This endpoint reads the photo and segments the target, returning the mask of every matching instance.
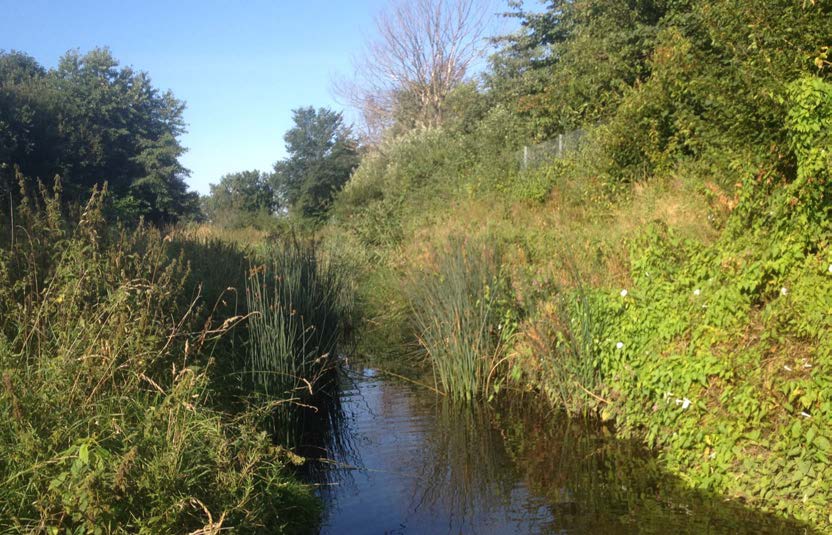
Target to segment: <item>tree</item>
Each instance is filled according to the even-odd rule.
[[[274,185],[276,194],[295,213],[304,217],[316,219],[324,215],[328,209],[335,193],[342,188],[359,162],[357,142],[352,135],[350,128],[344,125],[342,114],[325,108],[306,107],[293,110],[293,126],[284,136],[288,157],[274,164]]]
[[[336,84],[335,90],[346,102],[360,111],[367,136],[377,140],[382,131],[403,120],[417,126],[436,126],[443,121],[445,100],[450,92],[464,81],[472,62],[478,57],[483,49],[483,35],[487,24],[488,6],[481,0],[399,0],[376,19],[377,38],[367,44],[365,52],[354,64],[355,76],[353,80],[342,80]]]
[[[491,59],[491,72],[487,75],[488,85],[500,100],[512,102],[517,110],[530,117],[536,126],[538,136],[544,138],[599,121],[608,110],[615,107],[627,89],[646,79],[650,73],[650,55],[655,45],[666,3],[661,0],[629,0],[625,2],[614,0],[548,0],[543,10],[526,12],[522,2],[512,2],[513,11],[506,16],[517,18],[522,26],[518,32],[494,40],[502,47]]]
[[[18,52],[0,53],[0,161],[7,169],[0,171],[8,181],[12,165],[19,165],[25,176],[49,180],[56,175],[62,176],[66,200],[84,200],[94,186],[105,181],[109,183],[112,199],[111,209],[123,218],[132,219],[142,216],[156,223],[167,223],[198,210],[197,194],[188,191],[184,180],[189,174],[179,160],[184,150],[178,139],[184,131],[183,113],[185,105],[169,92],[161,92],[153,86],[148,74],[120,66],[107,49],[95,49],[86,54],[71,51],[64,55],[55,69],[45,70],[32,58]]]
[[[252,221],[254,216],[266,215],[273,216],[279,207],[273,186],[273,177],[269,174],[254,170],[225,174],[218,184],[211,184],[210,189],[210,194],[205,200],[205,213],[214,222],[234,225]]]

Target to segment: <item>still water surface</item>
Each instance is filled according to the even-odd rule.
[[[457,406],[426,389],[386,377],[370,369],[354,369],[347,372],[341,400],[341,413],[337,432],[322,455],[330,461],[320,463],[314,473],[327,508],[321,534],[491,534],[532,533],[536,534],[717,533],[808,533],[806,529],[730,503],[685,489],[677,479],[661,472],[655,460],[636,443],[615,439],[608,430],[517,406],[500,410]]]

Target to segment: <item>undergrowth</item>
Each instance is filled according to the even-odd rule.
[[[362,295],[380,295],[368,322],[408,323],[441,389],[461,399],[490,399],[494,385],[537,394],[573,415],[587,414],[614,421],[620,434],[638,437],[659,451],[663,465],[692,486],[706,488],[826,529],[832,524],[829,508],[832,386],[829,382],[832,285],[829,140],[832,92],[824,78],[808,74],[784,87],[781,106],[783,142],[769,146],[769,157],[750,157],[741,143],[722,159],[711,153],[655,161],[654,171],[622,181],[602,169],[614,164],[607,152],[618,149],[601,141],[607,127],[591,129],[582,148],[561,159],[526,171],[507,163],[492,175],[479,163],[498,156],[514,162],[514,148],[491,145],[471,148],[464,134],[449,128],[428,134],[449,139],[445,146],[468,147],[463,158],[439,151],[435,160],[420,154],[417,191],[410,197],[410,167],[398,164],[395,151],[385,152],[361,167],[338,204],[330,236],[357,249],[353,256],[366,273]],[[403,317],[383,314],[396,288],[411,304]],[[497,264],[468,245],[484,241],[501,253]],[[433,150],[437,142],[408,137],[408,153]],[[424,198],[432,183],[447,194]],[[355,197],[370,182],[375,193]],[[505,320],[517,328],[504,338]],[[501,287],[500,299],[489,291]],[[453,189],[444,183],[454,176]]]
[[[3,227],[0,263],[0,374],[0,531],[102,533],[218,532],[222,530],[303,532],[315,518],[318,505],[308,488],[296,482],[287,470],[294,457],[260,429],[256,411],[222,411],[215,402],[223,388],[212,374],[212,345],[244,318],[231,316],[217,322],[210,317],[213,303],[204,306],[199,292],[184,294],[189,278],[188,260],[157,230],[140,225],[134,229],[113,230],[102,217],[104,191],[96,191],[73,224],[61,212],[58,185],[52,193],[43,188],[38,196],[25,191],[12,227]]]

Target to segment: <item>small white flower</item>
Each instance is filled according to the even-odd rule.
[[[782,287],[780,291],[780,293],[782,296],[786,296],[788,294],[788,290],[786,287]]]
[[[681,404],[682,405],[682,409],[685,410],[689,408],[692,402],[687,398],[686,397],[682,399],[676,399],[675,401],[677,405]]]
[[[620,350],[620,348],[621,350],[624,346],[623,342],[618,341],[616,345],[616,348]]]
[[[621,298],[622,297],[626,297],[628,295],[628,291],[626,289],[622,289],[620,293]]]
[[[698,288],[696,289],[693,291],[694,296],[699,296],[701,294],[701,290]]]
[[[828,268],[828,270],[831,274],[832,272],[832,264],[830,264]]]

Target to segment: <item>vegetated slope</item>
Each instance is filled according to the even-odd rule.
[[[659,449],[666,465],[694,485],[743,499],[756,506],[830,528],[832,436],[832,269],[830,201],[832,172],[832,85],[829,80],[830,7],[816,3],[770,2],[640,3],[591,1],[552,5],[543,15],[526,15],[527,29],[497,56],[487,90],[462,85],[448,99],[449,119],[440,128],[417,130],[382,142],[364,161],[336,202],[328,234],[365,266],[362,298],[370,335],[366,350],[378,354],[394,343],[416,342],[437,371],[437,384],[459,398],[489,397],[507,388],[533,390],[572,413],[590,412],[615,421],[620,433],[637,435]],[[529,164],[529,148],[581,127],[581,145],[565,154]],[[466,303],[493,304],[473,321],[461,315]],[[466,355],[465,340],[482,349],[485,370]],[[502,259],[484,271],[476,258]],[[438,318],[424,321],[432,305]]]

